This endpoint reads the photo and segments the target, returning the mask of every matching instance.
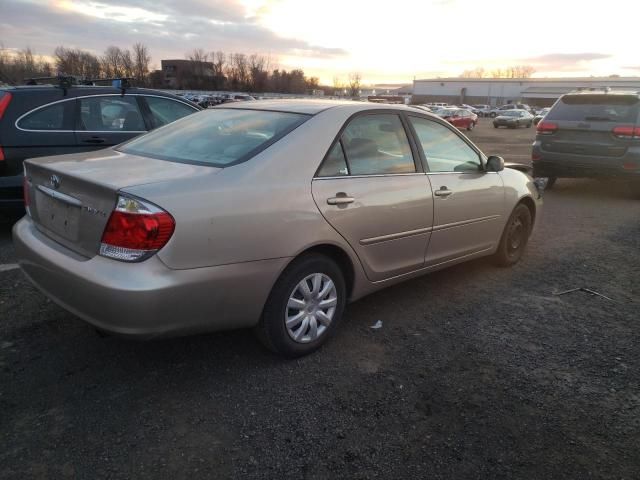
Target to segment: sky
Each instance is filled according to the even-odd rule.
[[[85,0],[0,0],[0,44],[9,49],[31,48],[38,54],[51,55],[56,46],[77,47],[100,55],[109,44],[127,48],[140,41],[149,47],[156,69],[163,58],[182,58],[195,48],[267,55],[273,67],[302,68],[308,76],[318,76],[323,84],[332,85],[334,77],[345,81],[351,72],[359,72],[365,84],[411,83],[413,79],[458,76],[465,70],[481,67],[488,71],[513,65],[530,65],[536,69],[535,77],[586,76],[640,76],[637,35],[640,1],[592,2],[569,0],[409,0],[395,2],[387,0],[118,0],[113,2]]]

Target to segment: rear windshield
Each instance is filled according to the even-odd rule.
[[[127,153],[184,163],[191,163],[223,167],[242,162],[252,157],[285,135],[308,119],[309,115],[279,112],[237,109],[209,109],[189,116],[137,138],[119,147],[118,150]]]
[[[570,121],[636,123],[638,116],[640,102],[638,98],[630,95],[570,95],[561,98],[552,108],[546,116],[546,119],[552,121]]]

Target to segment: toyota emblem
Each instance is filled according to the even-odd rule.
[[[58,189],[60,185],[60,179],[57,175],[53,174],[55,175],[51,175],[50,180],[51,185],[54,189]]]

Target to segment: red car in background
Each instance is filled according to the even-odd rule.
[[[470,131],[477,125],[478,116],[470,111],[465,109],[451,108],[444,108],[434,113],[458,128],[465,128]]]

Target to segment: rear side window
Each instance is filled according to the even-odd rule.
[[[61,102],[59,103],[53,104],[37,110],[27,115],[18,122],[17,127],[27,130],[64,130],[64,120],[65,102]]]
[[[79,98],[80,115],[78,129],[86,131],[113,132],[136,131],[146,131],[146,127],[135,97],[131,96],[107,96],[103,97],[93,97]]]
[[[341,143],[342,142],[337,141],[325,159],[317,175],[319,177],[326,177],[345,176],[349,174],[348,168]]]
[[[544,119],[551,121],[614,122],[623,123],[636,123],[638,117],[640,101],[637,97],[622,95],[569,95],[562,98],[554,105]]]
[[[308,115],[291,113],[236,109],[217,109],[206,110],[184,118],[172,124],[139,137],[123,145],[119,150],[128,153],[184,163],[194,163],[220,167],[224,167],[247,160],[288,133],[308,119]]]
[[[196,112],[194,108],[183,103],[168,98],[152,97],[144,97],[152,113],[155,127],[159,127],[167,124]]]
[[[351,175],[412,173],[416,171],[413,157],[407,136],[399,116],[394,114],[374,114],[359,116],[352,120],[345,129],[342,136],[342,141]]]

